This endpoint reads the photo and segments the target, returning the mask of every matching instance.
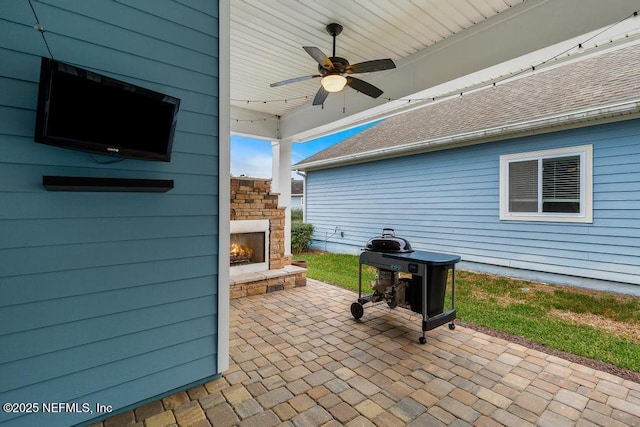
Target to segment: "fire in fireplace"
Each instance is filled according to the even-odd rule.
[[[231,235],[230,256],[230,262],[231,266],[255,263],[261,263],[265,262],[265,232],[250,232],[248,233],[237,233]]]
[[[236,243],[232,243],[230,249],[230,261],[231,265],[237,264],[241,264],[250,262],[250,258],[252,254],[251,249],[245,246]]]
[[[269,229],[270,223],[268,219],[263,220],[232,220],[230,224],[230,264],[231,274],[233,275],[264,271],[270,269],[269,260]]]

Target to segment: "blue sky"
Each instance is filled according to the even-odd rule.
[[[272,154],[271,143],[268,141],[260,140],[239,136],[231,135],[231,144],[230,157],[231,175],[236,176],[244,175],[246,176],[260,178],[271,178]],[[302,143],[294,143],[292,149],[292,163],[296,163],[320,151],[370,127],[379,122],[374,122]],[[293,177],[300,179],[300,177],[292,173]]]

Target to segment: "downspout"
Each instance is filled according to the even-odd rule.
[[[307,195],[306,186],[306,179],[307,175],[305,171],[295,170],[295,172],[297,175],[302,177],[303,184],[302,195],[302,200],[301,202],[303,214],[303,222],[306,222],[307,215],[306,200],[306,193]]]

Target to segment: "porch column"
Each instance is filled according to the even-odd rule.
[[[293,141],[288,139],[271,140],[272,148],[272,191],[279,194],[279,206],[285,207],[285,230],[284,243],[285,247],[284,254],[289,260],[291,256],[291,177],[292,147]]]

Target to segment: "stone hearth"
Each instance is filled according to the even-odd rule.
[[[278,194],[271,192],[271,179],[247,178],[231,178],[230,221],[250,221],[269,220],[269,228],[268,232],[269,240],[268,268],[262,271],[244,272],[235,272],[231,267],[230,280],[231,299],[266,293],[278,290],[306,285],[306,269],[291,265],[291,256],[285,256],[284,240],[285,214],[285,208],[278,206]]]

